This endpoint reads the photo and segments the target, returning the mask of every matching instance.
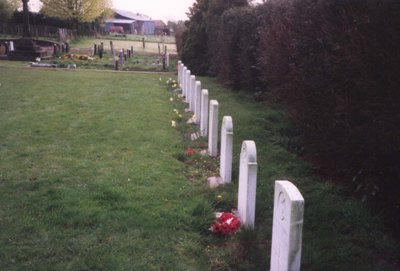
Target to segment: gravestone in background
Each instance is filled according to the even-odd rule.
[[[189,94],[190,88],[189,90],[190,86],[190,83],[191,71],[187,69],[186,71],[185,86],[185,102],[188,103],[189,101]]]
[[[208,90],[204,89],[203,88],[201,95],[201,112],[200,129],[200,133],[202,137],[206,137],[208,134],[208,130],[209,110],[209,99]]]
[[[254,228],[255,215],[256,199],[257,171],[257,155],[255,141],[247,140],[242,142],[242,147],[240,157],[239,180],[238,203],[238,208],[239,216],[243,226],[250,228]]]
[[[209,131],[208,144],[208,152],[210,156],[215,157],[218,155],[218,117],[219,105],[217,100],[212,100],[210,101],[209,110],[209,126],[208,133]]]
[[[194,106],[193,101],[194,97],[195,85],[196,79],[195,75],[191,75],[190,77],[190,81],[188,90],[188,96],[189,108],[191,112],[194,112]]]
[[[231,116],[224,116],[222,121],[221,134],[221,142],[220,165],[220,176],[224,184],[231,183],[232,177],[232,164],[233,142],[233,122]]]
[[[196,117],[195,122],[197,124],[199,124],[201,121],[201,83],[200,81],[196,81],[195,84],[194,94],[193,98],[194,102],[194,113]]]

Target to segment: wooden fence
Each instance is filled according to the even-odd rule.
[[[77,32],[70,29],[53,27],[54,26],[36,25],[30,25],[30,32],[32,37],[39,38],[48,38],[60,41],[61,42],[66,42],[77,38]],[[16,24],[0,22],[0,35],[14,36],[18,37],[23,35],[23,25],[19,24]]]

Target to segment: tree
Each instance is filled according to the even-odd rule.
[[[69,20],[73,23],[75,28],[77,28],[78,23],[89,22],[93,22],[96,18],[106,15],[110,14],[111,6],[111,0],[82,0],[78,1],[74,0],[42,0],[43,5],[41,12],[48,16],[53,17],[57,17],[61,19]]]
[[[183,33],[182,40],[183,43],[181,55],[183,62],[188,65],[191,70],[200,75],[207,74],[214,74],[215,57],[217,52],[217,41],[220,24],[220,20],[222,15],[225,11],[235,7],[241,7],[249,5],[247,0],[197,0],[189,10],[189,20],[187,30]]]
[[[0,0],[0,20],[6,20],[10,18],[14,10],[15,11],[18,7],[19,1],[15,0]]]

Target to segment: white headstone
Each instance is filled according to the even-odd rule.
[[[212,100],[210,101],[209,112],[209,125],[208,146],[208,151],[210,156],[215,157],[218,155],[218,117],[219,105],[217,100]]]
[[[243,225],[248,228],[254,228],[255,215],[256,199],[257,171],[257,157],[256,146],[254,141],[249,140],[247,141],[243,141],[242,146],[240,157],[239,181],[238,202],[238,210],[240,219]]]
[[[189,102],[189,97],[188,99],[190,88],[190,82],[191,72],[192,71],[188,70],[186,72],[186,84],[185,82],[186,86],[185,99],[186,104],[187,103]]]
[[[224,116],[222,120],[221,137],[221,142],[220,165],[220,175],[222,179],[223,183],[230,183],[232,178],[232,167],[233,133],[233,122],[231,116]]]
[[[14,42],[12,41],[10,41],[9,44],[9,51],[14,51],[15,50],[14,46]]]
[[[194,95],[196,84],[196,79],[195,75],[191,75],[190,78],[189,94],[188,95],[189,108],[191,112],[194,112],[194,105],[193,100],[194,102]]]
[[[208,121],[209,109],[209,105],[208,90],[204,89],[203,88],[201,95],[201,104],[200,129],[200,133],[202,137],[206,137],[208,134]]]
[[[181,66],[182,62],[179,60],[177,64],[178,81],[178,84],[181,84]]]
[[[186,74],[187,68],[188,67],[184,66],[182,68],[181,80],[183,81],[181,82],[182,88],[182,93],[185,97],[186,95]]]
[[[270,270],[291,271],[299,271],[300,269],[301,258],[302,236],[304,205],[304,199],[295,185],[288,181],[275,181],[275,187],[273,220],[272,241]]]
[[[196,117],[195,123],[198,124],[200,123],[201,119],[201,83],[200,81],[196,81],[195,86],[194,94],[193,98],[194,102],[194,113]]]

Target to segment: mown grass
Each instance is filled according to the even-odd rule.
[[[159,83],[159,75],[55,70],[40,70],[7,66],[3,61],[0,66],[0,235],[0,270],[202,270],[207,263],[198,231],[192,228],[191,211],[202,198],[197,196],[182,174],[183,164],[175,158],[183,151],[179,134],[169,124],[173,113],[165,87]]]

